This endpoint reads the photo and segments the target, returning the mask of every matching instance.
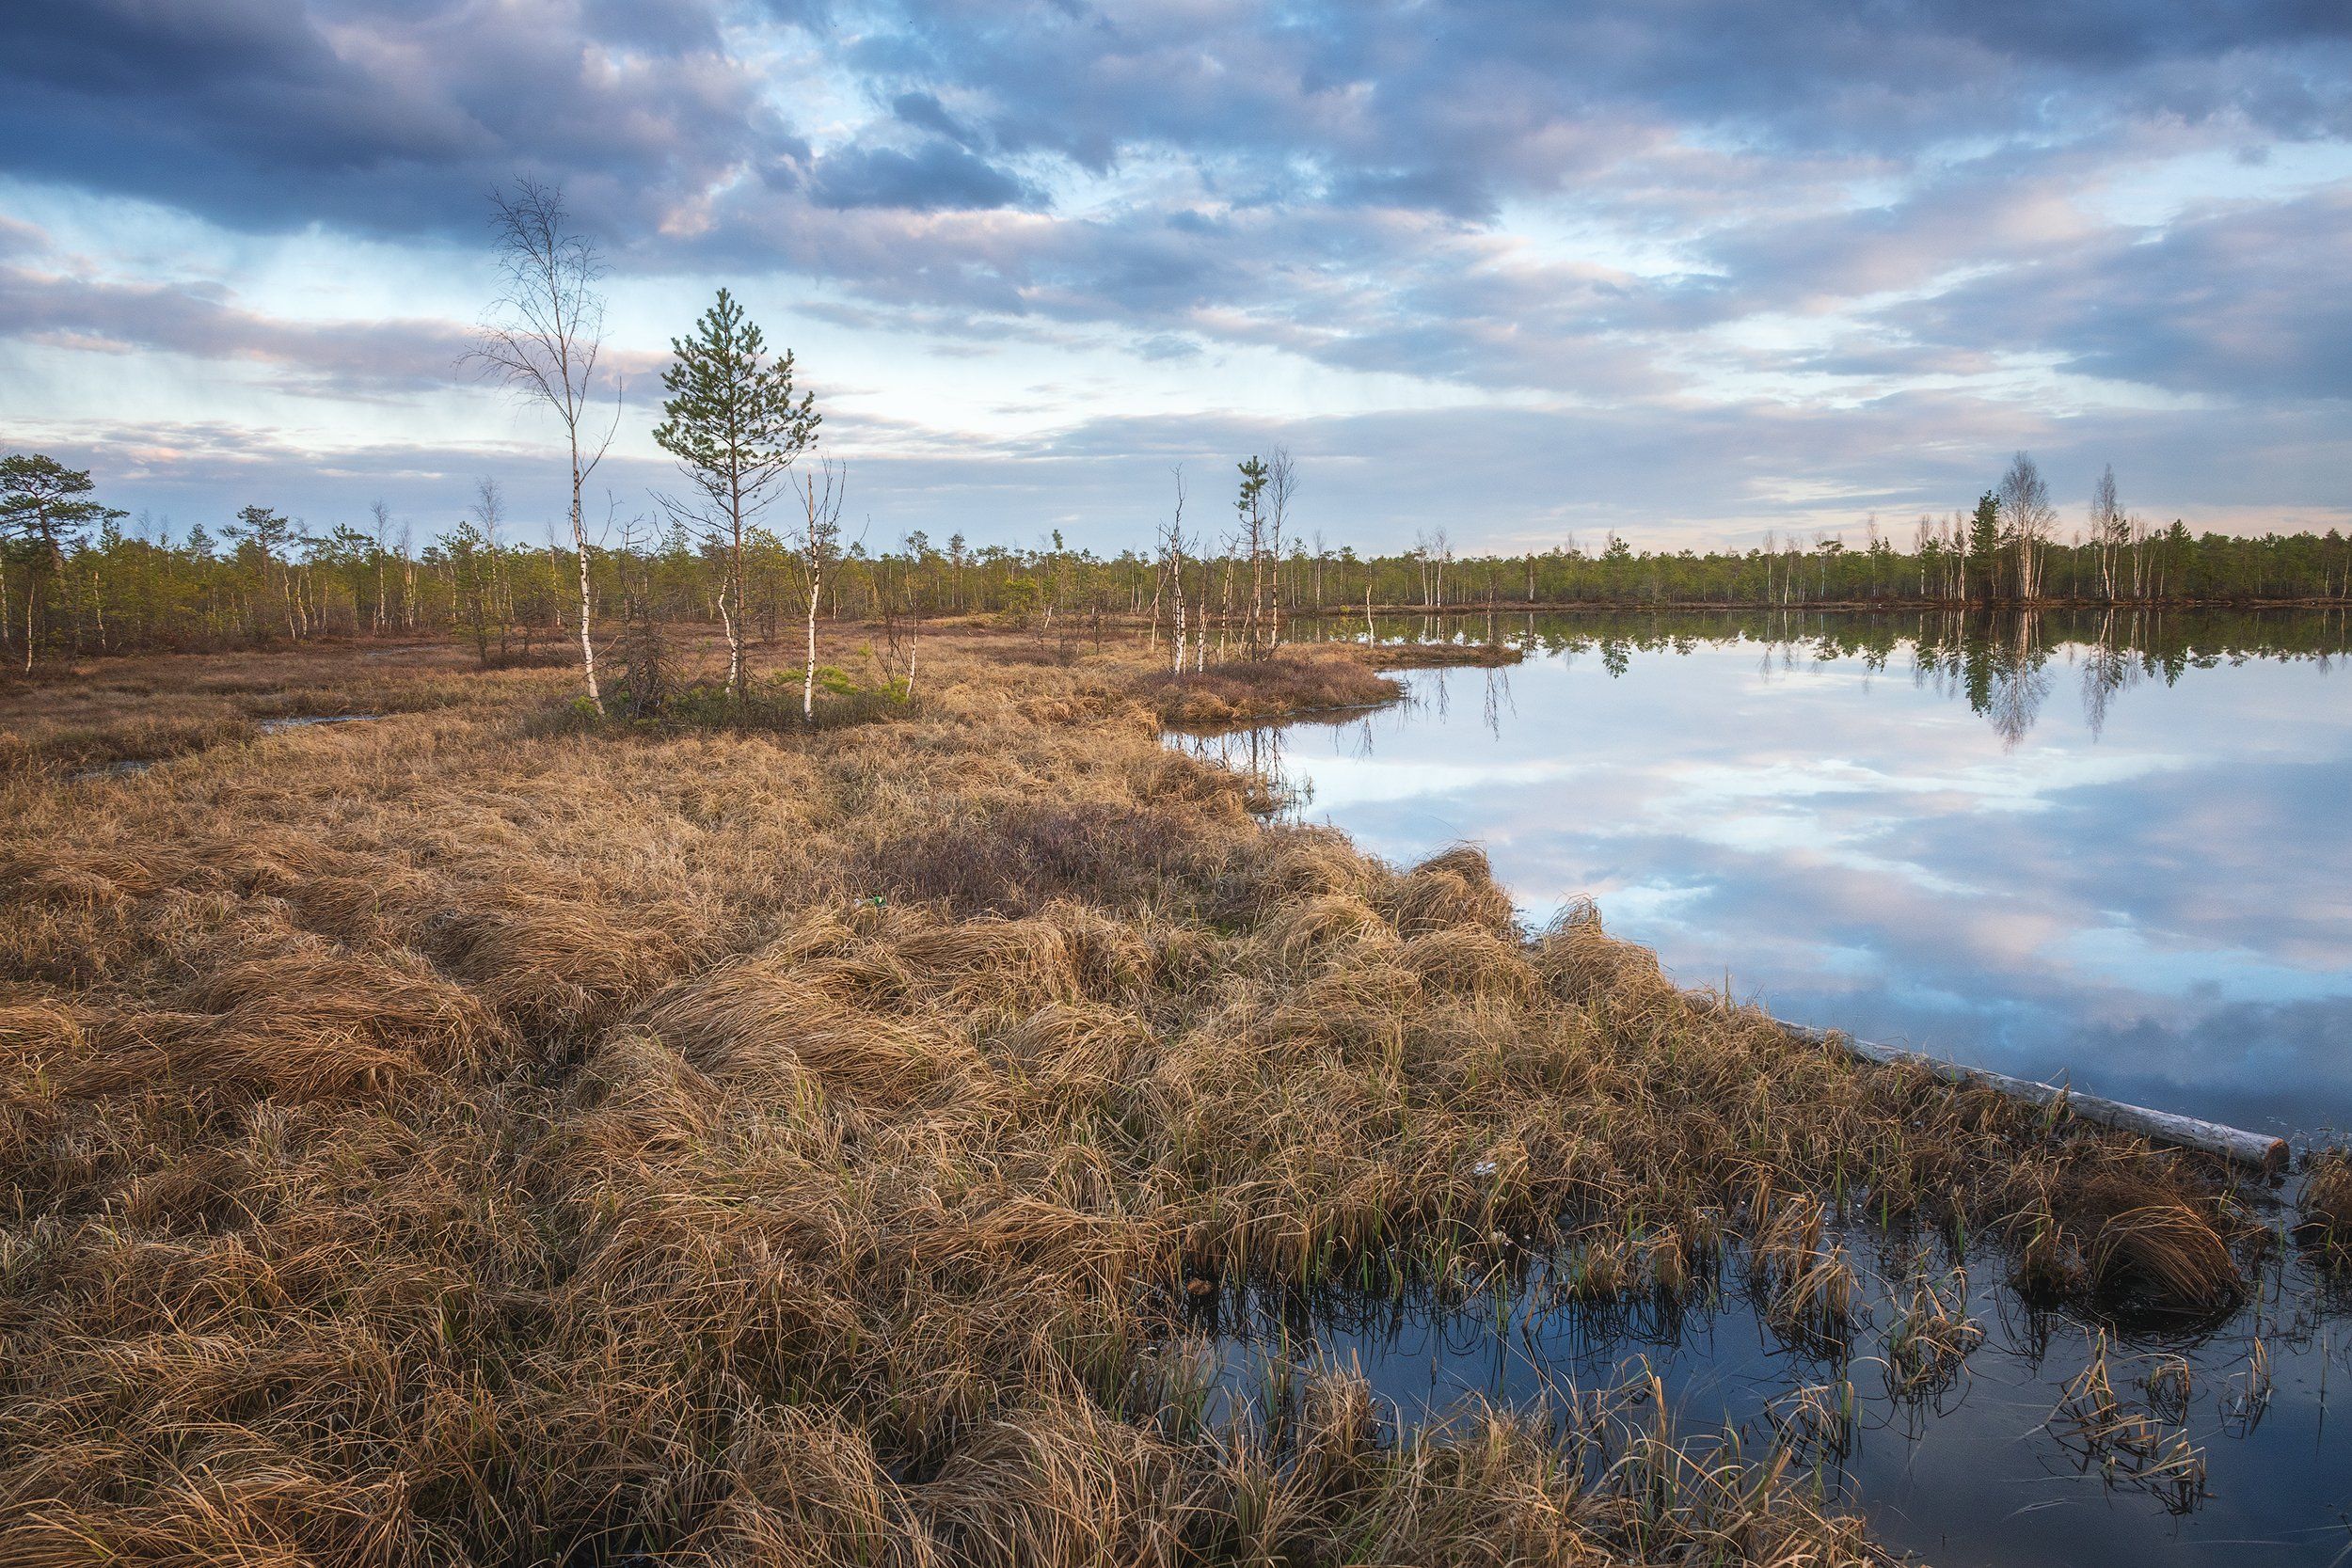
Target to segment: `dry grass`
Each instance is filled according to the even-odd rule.
[[[1454,642],[1429,641],[1375,644],[1354,651],[1378,670],[1395,670],[1454,667],[1497,668],[1522,663],[1525,655],[1519,647],[1500,641]]]
[[[2314,1156],[2306,1174],[2297,1229],[2300,1238],[2323,1257],[2337,1263],[2352,1262],[2352,1149],[2335,1147]]]
[[[1402,686],[1376,673],[1363,654],[1348,647],[1283,647],[1263,659],[1221,659],[1200,670],[1152,672],[1136,686],[1164,722],[1187,728],[1208,729],[1387,703],[1402,695]]]
[[[2088,1365],[2067,1386],[2048,1422],[2049,1430],[2087,1471],[2096,1467],[2110,1483],[2144,1491],[2159,1498],[2169,1513],[2185,1513],[2194,1510],[2205,1497],[2207,1474],[2205,1455],[2175,1420],[2169,1420],[2152,1407],[2173,1402],[2173,1391],[2163,1385],[2170,1370],[2162,1365],[2142,1383],[2150,1390],[2152,1409],[2137,1408],[2119,1398],[2110,1377],[2107,1342],[2102,1334]]]
[[[1136,649],[1009,665],[1001,637],[926,637],[926,699],[903,722],[797,735],[580,736],[544,721],[570,694],[562,672],[468,672],[461,655],[160,660],[99,671],[109,694],[58,725],[31,694],[0,714],[17,767],[0,790],[0,1560],[33,1563],[1584,1561],[1836,1562],[1867,1557],[1851,1523],[1824,1519],[1766,1456],[1743,1462],[1611,1411],[1567,1448],[1499,1414],[1397,1443],[1344,1379],[1257,1428],[1200,1424],[1200,1367],[1177,1337],[1187,1282],[1473,1278],[1531,1245],[1590,1258],[1593,1294],[1681,1290],[1731,1233],[1752,1243],[1790,1335],[1844,1333],[1852,1270],[1821,1237],[1827,1209],[1994,1238],[2070,1289],[2209,1297],[2241,1231],[2208,1168],[2115,1138],[2053,1134],[2015,1105],[1791,1045],[1767,1020],[1682,993],[1587,914],[1529,938],[1473,849],[1399,872],[1328,833],[1262,825],[1242,782],[1159,742],[1168,688]],[[385,721],[209,744],[145,774],[74,784],[65,763],[208,703],[385,711]],[[1282,706],[1302,686],[1218,698]]]
[[[1884,1373],[1887,1391],[1896,1399],[1925,1400],[1944,1394],[1962,1378],[1967,1357],[1985,1338],[1983,1327],[1965,1312],[1969,1288],[1964,1271],[1956,1269],[1940,1284],[1920,1273],[1913,1277],[1909,1298],[1903,1302],[1888,1339]]]

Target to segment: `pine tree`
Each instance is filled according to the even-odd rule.
[[[87,470],[72,470],[40,453],[13,453],[0,459],[0,542],[12,542],[28,561],[25,617],[25,669],[31,670],[39,639],[36,618],[43,576],[54,576],[69,619],[72,614],[65,546],[78,542],[82,531],[94,524],[104,525],[126,515],[86,498],[94,487]]]
[[[1251,574],[1250,600],[1246,631],[1246,647],[1251,657],[1261,655],[1261,607],[1263,594],[1263,576],[1265,552],[1263,498],[1270,475],[1269,467],[1256,455],[1238,465],[1241,482],[1235,508],[1241,524],[1241,539],[1248,557]]]
[[[664,419],[653,434],[700,494],[700,501],[688,509],[702,531],[722,551],[726,565],[721,608],[730,648],[729,690],[739,701],[746,691],[743,557],[746,531],[799,455],[815,442],[820,420],[809,392],[795,398],[793,354],[770,358],[761,330],[723,288],[691,337],[673,340],[674,362],[664,372]]]
[[[1997,558],[2001,543],[1998,499],[1989,490],[1981,496],[1970,522],[1966,544],[1968,565],[1981,577],[1985,597],[1989,600],[1996,596]]]
[[[231,541],[250,548],[258,559],[262,588],[267,591],[274,569],[280,582],[282,605],[289,637],[299,641],[301,635],[288,557],[299,538],[294,522],[269,508],[250,504],[238,512],[237,520],[223,531]]]

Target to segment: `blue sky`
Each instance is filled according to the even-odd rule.
[[[1659,548],[1910,523],[1968,502],[2021,447],[2036,452],[2072,518],[2109,461],[2132,509],[2226,530],[2344,525],[2352,509],[2352,6],[1997,0],[1284,5],[627,0],[87,0],[8,8],[0,25],[0,441],[91,466],[112,503],[209,525],[254,500],[328,524],[382,499],[426,535],[456,517],[478,474],[501,478],[524,518],[557,515],[553,430],[474,382],[456,361],[492,291],[485,193],[519,175],[555,182],[612,261],[612,343],[631,387],[606,482],[626,516],[667,471],[650,439],[664,347],[726,283],[799,358],[871,534],[1142,544],[1183,461],[1200,497],[1243,451],[1282,441],[1300,460],[1299,519],[1332,541],[1391,547],[1441,526],[1460,546],[1537,547],[1613,529]]]

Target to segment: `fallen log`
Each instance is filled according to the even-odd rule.
[[[2068,1116],[2177,1147],[2215,1154],[2270,1177],[2283,1173],[2290,1155],[2285,1140],[2198,1118],[2149,1109],[2059,1086],[1957,1064],[1926,1053],[1858,1039],[1840,1032],[1821,1030],[1773,1020],[1788,1035],[1810,1043],[1831,1045],[1862,1061],[1883,1066],[1916,1066],[1941,1081],[1958,1085],[1989,1088],[2040,1108],[2056,1108]]]

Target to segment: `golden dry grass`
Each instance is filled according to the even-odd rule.
[[[2352,1150],[2340,1147],[2323,1150],[2312,1160],[2305,1182],[2297,1231],[2305,1241],[2327,1259],[2338,1262],[2352,1261]]]
[[[927,638],[922,694],[899,720],[803,735],[584,735],[548,721],[570,690],[561,671],[467,672],[458,655],[158,660],[93,672],[108,697],[56,719],[42,689],[9,699],[0,931],[0,1560],[31,1563],[1565,1561],[1863,1560],[1869,1547],[1794,1487],[1598,1412],[1570,1450],[1499,1414],[1392,1443],[1359,1383],[1324,1379],[1294,1418],[1209,1430],[1194,1416],[1201,1370],[1173,1338],[1186,1281],[1448,1277],[1528,1245],[1583,1250],[1599,1292],[1678,1288],[1727,1233],[1746,1235],[1793,1333],[1841,1332],[1851,1271],[1821,1229],[1826,1206],[2002,1241],[2070,1287],[2206,1293],[2239,1233],[2210,1170],[2112,1137],[2057,1136],[2015,1105],[1793,1044],[1764,1019],[1684,993],[1586,913],[1529,938],[1474,849],[1393,870],[1327,832],[1260,823],[1244,782],[1161,744],[1162,686],[1137,648],[1041,665],[977,631]],[[187,712],[215,725],[150,772],[74,783],[81,758],[140,746]],[[237,726],[278,704],[390,717],[257,738]]]
[[[1402,686],[1376,673],[1365,651],[1344,646],[1311,647],[1284,646],[1259,659],[1221,658],[1200,669],[1159,669],[1146,674],[1134,686],[1165,722],[1190,728],[1214,728],[1386,703],[1402,696]]]

